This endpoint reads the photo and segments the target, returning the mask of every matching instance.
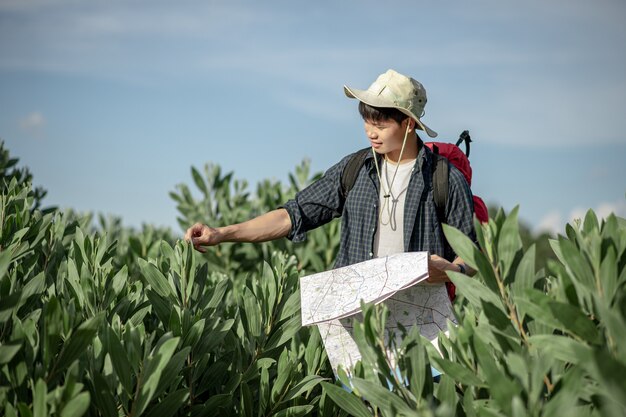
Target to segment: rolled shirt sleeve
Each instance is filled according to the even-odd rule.
[[[306,233],[310,230],[314,229],[327,223],[333,219],[341,216],[344,203],[344,199],[341,192],[341,178],[343,170],[351,155],[344,158],[338,163],[328,169],[322,177],[297,193],[295,197],[289,200],[282,206],[288,213],[291,221],[292,227],[289,233],[286,237],[294,242],[303,242],[306,238]]]

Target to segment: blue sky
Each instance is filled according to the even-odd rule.
[[[563,231],[564,223],[592,208],[604,216],[611,211],[626,217],[626,134],[622,123],[626,118],[626,3],[620,0],[490,1],[483,0],[454,2],[345,0],[340,2],[254,1],[150,1],[0,0],[0,135],[11,152],[34,172],[36,183],[48,189],[46,204],[121,216],[127,225],[136,226],[146,223],[170,226],[177,230],[175,205],[168,195],[180,183],[191,184],[190,167],[214,162],[250,183],[252,190],[261,178],[283,180],[304,157],[311,160],[313,171],[323,171],[349,153],[368,145],[355,102],[344,97],[342,85],[364,88],[389,67],[423,82],[429,99],[424,120],[445,141],[454,141],[462,130],[469,129],[474,139],[471,158],[474,169],[473,191],[489,202],[509,210],[519,203],[521,218],[535,230]]]

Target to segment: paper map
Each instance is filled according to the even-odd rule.
[[[408,330],[413,326],[419,326],[421,334],[437,346],[436,342],[439,331],[447,331],[446,320],[454,321],[451,305],[444,284],[419,284],[428,277],[428,252],[410,252],[396,254],[301,278],[301,304],[303,325],[317,324],[333,369],[342,366],[349,372],[361,356],[352,335],[352,323],[355,315],[360,313],[360,301],[379,303],[384,301],[389,309],[387,328],[399,336],[398,322]]]

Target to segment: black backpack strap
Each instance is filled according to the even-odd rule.
[[[438,146],[434,145],[433,146],[432,176],[433,186],[433,196],[438,218],[440,223],[446,223],[445,213],[448,197],[448,187],[449,167],[449,163],[447,159],[439,154]]]
[[[350,191],[353,187],[356,181],[359,172],[364,163],[366,158],[371,151],[371,147],[367,147],[356,152],[352,156],[345,167],[342,173],[341,182],[341,190],[344,200]]]

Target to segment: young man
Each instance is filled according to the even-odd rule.
[[[343,86],[346,96],[359,100],[359,109],[372,150],[360,170],[353,187],[345,197],[341,190],[342,172],[353,155],[348,155],[326,172],[323,177],[298,193],[282,207],[243,223],[215,228],[198,223],[187,229],[185,239],[192,242],[197,251],[205,252],[204,247],[226,242],[260,242],[286,237],[295,242],[304,240],[308,231],[325,224],[334,218],[342,216],[341,243],[335,267],[341,267],[374,258],[405,251],[430,251],[429,282],[436,283],[448,281],[446,270],[465,272],[468,267],[447,248],[433,199],[432,176],[433,153],[424,145],[416,130],[422,130],[431,137],[438,135],[421,121],[427,99],[425,90],[419,82],[389,69],[366,90],[359,90]],[[462,174],[450,164],[448,201],[445,211],[446,223],[458,229],[474,240],[472,194]]]

